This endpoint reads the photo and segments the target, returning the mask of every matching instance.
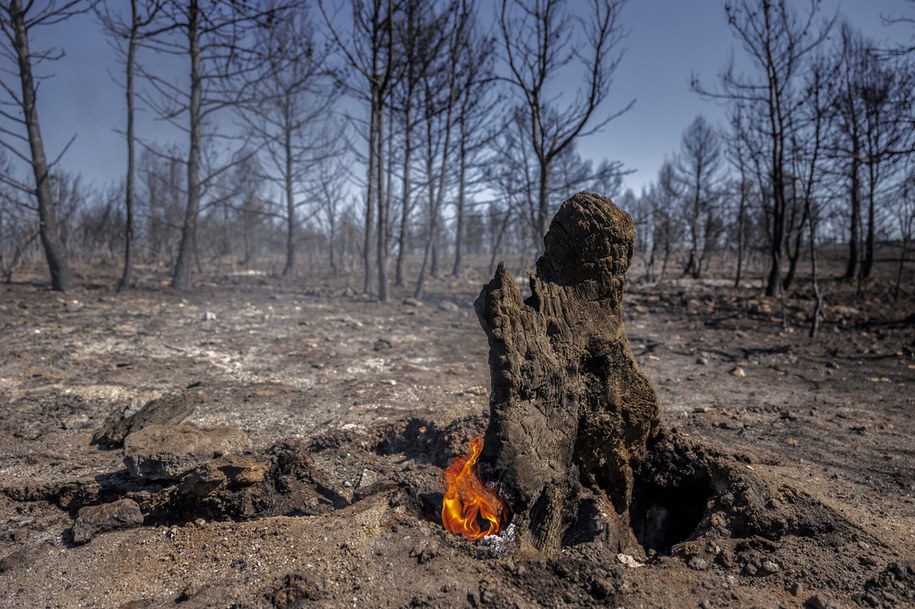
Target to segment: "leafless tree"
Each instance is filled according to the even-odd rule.
[[[378,211],[377,238],[374,242],[378,274],[378,296],[380,300],[388,299],[387,264],[387,211],[381,203],[385,200],[383,166],[385,108],[395,77],[393,20],[397,7],[394,0],[351,0],[350,6],[353,28],[348,38],[339,33],[323,1],[319,0],[319,6],[338,49],[345,59],[346,66],[354,72],[353,77],[345,80],[347,91],[358,99],[368,102],[370,109],[368,133],[368,173],[365,203],[365,226],[363,256],[364,284],[365,294],[372,291],[372,252],[375,211]]]
[[[894,300],[898,300],[900,295],[903,274],[909,249],[915,237],[915,166],[910,165],[905,178],[899,187],[899,203],[895,208],[895,218],[899,232],[901,249],[898,264],[894,292]]]
[[[328,51],[314,35],[315,28],[306,10],[286,11],[278,15],[271,27],[258,31],[256,60],[260,68],[252,73],[247,98],[250,102],[242,113],[267,164],[283,191],[285,199],[286,254],[283,275],[288,276],[293,272],[296,261],[296,234],[301,221],[300,210],[304,204],[304,195],[315,164],[323,157],[339,154],[339,133],[331,129],[330,114],[337,97],[327,71]]]
[[[414,298],[423,298],[427,274],[435,275],[435,259],[441,210],[444,202],[452,158],[455,120],[458,112],[460,59],[463,49],[468,41],[473,22],[472,3],[468,0],[452,0],[445,14],[449,17],[442,26],[445,43],[436,62],[437,66],[422,83],[422,112],[425,129],[426,192],[428,197],[426,238],[421,265],[414,290]]]
[[[219,113],[237,108],[244,100],[239,96],[240,84],[255,68],[254,32],[275,24],[278,15],[292,8],[292,2],[278,0],[267,4],[240,2],[232,0],[164,0],[155,25],[160,34],[146,43],[156,51],[185,58],[189,65],[190,79],[185,83],[175,84],[168,76],[143,71],[158,95],[147,100],[161,116],[185,131],[188,136],[186,163],[186,203],[179,247],[172,277],[172,286],[181,290],[190,287],[192,261],[195,255],[198,219],[200,212],[202,191],[209,179],[231,167],[228,163],[207,175],[203,173],[203,150],[208,133],[203,129],[206,122],[214,122]]]
[[[827,82],[835,76],[826,60],[821,57],[812,63],[806,80],[800,122],[791,139],[793,167],[790,174],[793,180],[792,192],[801,201],[803,214],[806,219],[807,235],[811,265],[811,284],[814,300],[809,336],[814,339],[818,333],[824,297],[820,289],[817,247],[817,229],[821,214],[821,206],[817,201],[822,195],[821,183],[825,174],[822,164],[824,142],[828,126],[829,100],[827,94]],[[795,248],[799,253],[801,240],[799,234]],[[788,272],[793,274],[797,253]]]
[[[112,38],[114,47],[121,57],[124,65],[124,85],[126,101],[126,125],[127,163],[124,196],[125,219],[124,232],[124,254],[123,271],[118,286],[118,291],[130,288],[134,256],[134,247],[136,227],[135,213],[136,173],[135,146],[136,142],[135,127],[135,86],[134,81],[138,47],[143,39],[160,33],[150,27],[155,21],[163,0],[129,0],[130,9],[129,18],[123,15],[120,9],[113,7],[110,0],[106,0],[96,6],[96,12],[107,34]]]
[[[870,278],[875,258],[876,208],[878,195],[887,183],[896,175],[901,163],[915,152],[915,115],[912,110],[915,99],[915,65],[904,56],[894,60],[883,59],[873,50],[872,55],[867,63],[867,71],[862,75],[860,92],[864,114],[864,161],[867,207],[867,223],[861,272],[862,279]]]
[[[175,253],[180,242],[186,196],[186,182],[187,173],[182,159],[183,153],[176,145],[167,148],[157,149],[148,148],[141,153],[138,166],[141,187],[139,200],[145,203],[141,216],[145,217],[145,236],[147,255],[150,261],[174,268]]]
[[[682,203],[683,216],[689,236],[688,245],[688,256],[683,273],[699,279],[708,253],[720,234],[720,222],[718,207],[721,184],[721,150],[717,133],[702,115],[696,117],[683,134],[681,141],[681,150],[675,166],[675,175],[681,186],[680,190],[685,194]]]
[[[844,278],[851,281],[856,276],[859,264],[861,233],[861,182],[863,115],[862,101],[857,90],[857,81],[864,68],[859,62],[867,56],[860,47],[863,43],[848,23],[841,26],[837,56],[836,77],[826,84],[832,88],[829,96],[832,103],[831,119],[833,123],[828,146],[828,151],[840,172],[847,176],[847,186],[849,206],[849,221],[848,258]]]
[[[901,163],[915,152],[914,127],[912,108],[915,83],[915,70],[908,55],[888,56],[880,52],[873,41],[866,39],[849,24],[844,22],[834,55],[833,78],[828,82],[831,105],[831,126],[827,149],[838,171],[847,176],[849,232],[848,238],[849,250],[844,279],[866,279],[870,276],[874,261],[875,238],[878,224],[877,207],[879,194],[889,187],[894,179],[899,179]]]
[[[797,102],[797,91],[808,57],[826,38],[834,20],[818,25],[819,0],[809,0],[803,13],[796,12],[786,0],[737,0],[725,4],[725,12],[729,25],[758,74],[755,78],[738,71],[732,60],[722,72],[718,89],[706,88],[693,77],[692,88],[704,97],[743,105],[749,114],[758,118],[748,124],[748,131],[741,136],[753,140],[754,161],[759,168],[756,174],[765,182],[766,210],[770,241],[770,268],[766,284],[766,294],[771,296],[782,290],[783,272],[782,264],[788,220],[788,140],[795,127]]]
[[[397,237],[398,251],[395,266],[395,286],[405,286],[405,259],[410,246],[410,226],[413,214],[416,190],[413,168],[415,158],[417,125],[420,120],[418,111],[421,82],[430,77],[446,39],[441,26],[445,15],[428,10],[428,4],[422,0],[406,0],[396,16],[394,27],[395,51],[401,67],[401,77],[395,83],[392,93],[392,111],[397,118],[402,136],[400,220]]]
[[[38,3],[20,0],[5,0],[0,6],[0,27],[7,42],[0,51],[4,59],[12,64],[6,71],[18,80],[18,86],[0,78],[0,84],[7,96],[0,116],[23,128],[25,134],[6,128],[1,131],[0,145],[31,168],[34,184],[25,185],[9,175],[3,176],[4,182],[25,191],[36,198],[41,240],[49,270],[52,289],[62,291],[72,288],[72,277],[66,254],[60,235],[60,226],[51,191],[50,177],[52,170],[69,146],[69,142],[56,159],[49,161],[45,149],[38,112],[38,84],[41,78],[35,74],[35,69],[46,63],[62,57],[63,51],[59,49],[35,50],[31,48],[31,35],[36,28],[58,24],[78,14],[91,9],[91,3],[85,0],[50,1]],[[19,146],[8,142],[7,138],[29,147],[26,153]]]
[[[738,105],[729,116],[731,133],[726,139],[729,161],[737,172],[736,176],[731,182],[730,192],[736,203],[737,208],[734,229],[736,240],[737,257],[734,287],[739,288],[741,283],[746,245],[748,209],[753,188],[750,176],[750,168],[746,144],[741,135],[746,132],[742,108]]]
[[[676,177],[674,163],[669,160],[664,162],[658,172],[657,181],[650,185],[647,194],[652,220],[652,242],[647,269],[647,280],[654,280],[653,270],[657,262],[657,258],[661,257],[661,267],[656,279],[659,283],[663,281],[673,252],[678,245],[677,238],[677,230],[676,211],[677,201],[682,197]]]
[[[503,0],[499,20],[502,47],[507,68],[506,78],[519,98],[520,114],[526,137],[525,145],[530,147],[537,161],[537,207],[535,234],[544,235],[550,216],[549,200],[551,172],[555,159],[579,138],[596,132],[632,107],[635,100],[629,102],[620,110],[601,116],[601,109],[608,97],[612,77],[622,57],[619,47],[624,33],[618,20],[623,3],[610,0],[591,0],[589,12],[578,20],[569,13],[569,4],[556,0]],[[569,104],[562,105],[558,102],[554,79],[560,72],[581,69],[582,83]]]
[[[471,27],[459,57],[461,67],[458,73],[460,78],[457,115],[458,141],[457,151],[458,159],[457,192],[456,197],[454,261],[451,274],[456,277],[462,274],[465,243],[467,196],[472,181],[479,181],[480,176],[471,179],[471,173],[477,173],[484,158],[490,158],[483,152],[493,140],[494,130],[488,127],[488,123],[494,119],[496,104],[502,100],[495,95],[494,78],[495,39],[479,34],[476,27]],[[476,4],[471,3],[469,9],[473,23],[478,24]]]

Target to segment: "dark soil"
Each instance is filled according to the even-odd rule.
[[[659,607],[915,607],[915,293],[892,301],[889,286],[877,283],[857,297],[852,286],[831,282],[821,335],[812,341],[802,325],[811,302],[801,297],[787,301],[791,328],[783,330],[777,301],[721,281],[669,281],[661,286],[630,285],[624,302],[630,344],[660,398],[662,422],[673,431],[659,439],[651,460],[639,465],[631,517],[642,549],[626,556],[607,545],[583,509],[560,554],[548,560],[516,550],[511,538],[471,543],[443,531],[439,519],[443,468],[468,439],[485,431],[488,413],[487,343],[471,306],[486,276],[431,283],[428,300],[417,304],[398,291],[389,304],[366,299],[342,281],[309,279],[296,285],[265,277],[231,277],[182,293],[163,288],[150,277],[138,291],[114,294],[114,271],[102,280],[84,278],[80,287],[65,295],[48,292],[39,273],[0,287],[0,533],[0,604],[10,607]],[[254,442],[246,457],[270,469],[260,482],[229,485],[206,497],[190,496],[174,484],[141,482],[126,474],[121,448],[91,442],[112,414],[130,414],[152,399],[180,393],[190,386],[201,398],[186,421],[204,427],[227,425],[242,429]],[[145,524],[99,534],[86,544],[73,543],[72,528],[80,508],[128,497],[140,504]]]

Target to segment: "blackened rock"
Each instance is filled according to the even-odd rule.
[[[197,467],[183,477],[179,488],[182,493],[200,498],[207,496],[218,490],[227,489],[235,489],[262,483],[270,467],[270,461],[259,461],[238,455],[225,455]]]
[[[146,403],[139,411],[127,417],[123,411],[113,413],[105,422],[101,428],[94,433],[91,443],[100,445],[104,447],[116,447],[121,446],[128,435],[150,425],[157,424],[161,425],[176,424],[183,421],[194,412],[196,406],[206,401],[206,394],[198,389],[190,389],[177,393],[169,393]]]
[[[223,455],[243,452],[251,446],[251,440],[246,434],[237,428],[229,427],[202,428],[189,424],[176,425],[150,425],[126,437],[124,448],[125,452],[124,463],[131,474],[136,477],[153,480],[177,480],[196,467]]]
[[[99,534],[115,530],[129,528],[143,524],[144,519],[139,506],[134,500],[126,498],[110,503],[93,506],[87,506],[80,509],[72,529],[74,543],[83,544],[88,542]]]
[[[0,573],[4,573],[20,567],[29,563],[30,559],[28,554],[23,550],[19,550],[8,555],[0,559]]]

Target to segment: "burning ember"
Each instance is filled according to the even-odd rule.
[[[508,515],[508,507],[495,490],[487,488],[478,477],[476,462],[482,451],[483,441],[480,436],[469,441],[471,452],[469,456],[456,457],[445,471],[445,477],[447,488],[443,501],[442,520],[444,528],[452,533],[462,535],[465,539],[473,541],[489,535],[495,535],[500,531]],[[489,523],[486,528],[481,527],[482,522]]]

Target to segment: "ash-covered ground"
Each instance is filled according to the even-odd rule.
[[[788,299],[793,331],[782,330],[777,300],[760,297],[758,289],[732,290],[726,281],[671,281],[662,286],[629,285],[625,302],[628,335],[635,355],[659,392],[662,421],[709,451],[741,464],[757,481],[736,498],[685,497],[703,516],[703,524],[661,549],[630,557],[592,540],[572,543],[550,560],[515,549],[512,541],[479,545],[443,532],[439,518],[443,466],[486,426],[489,384],[486,340],[471,306],[485,277],[432,282],[427,299],[418,303],[399,290],[387,304],[364,297],[342,280],[312,279],[291,283],[260,277],[233,278],[179,293],[162,287],[151,276],[136,290],[116,295],[110,279],[84,278],[80,287],[64,295],[48,291],[37,273],[0,288],[0,596],[7,607],[660,607],[915,607],[915,293],[893,302],[888,285],[871,285],[864,296],[854,296],[854,287],[831,282],[821,337],[812,342],[800,326],[810,301]],[[181,468],[179,449],[159,437],[100,442],[98,431],[156,400],[172,403],[176,421],[159,421],[161,427],[182,426],[182,446],[219,442],[228,455],[170,479],[131,475],[124,454],[133,451],[135,464],[155,452],[156,466]],[[758,491],[766,498],[757,523],[739,536],[718,524]]]

